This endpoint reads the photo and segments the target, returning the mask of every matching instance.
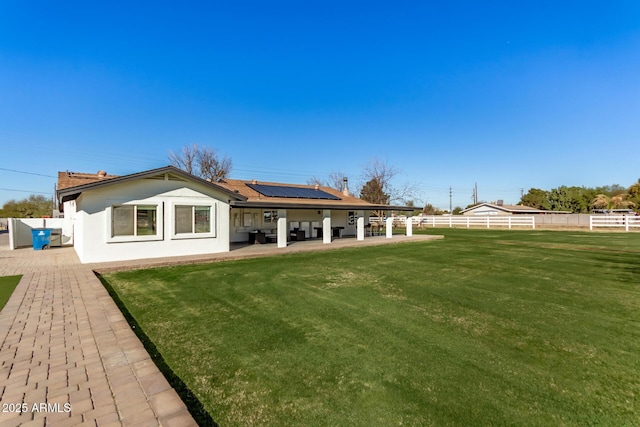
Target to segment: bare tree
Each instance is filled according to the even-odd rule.
[[[177,154],[172,151],[169,152],[169,158],[170,164],[179,168],[187,172],[213,182],[217,181],[228,176],[231,170],[232,164],[231,159],[225,156],[221,155],[212,148],[208,146],[201,146],[197,144],[183,147],[180,153]]]
[[[399,169],[389,164],[388,161],[377,158],[373,158],[368,164],[363,167],[363,184],[360,191],[360,197],[364,200],[377,204],[388,205],[394,202],[407,203],[411,201],[415,202],[416,185],[404,184],[398,187],[394,187],[391,182],[400,172]]]
[[[313,176],[313,177],[307,180],[307,184],[309,185],[328,186],[328,183],[319,178],[315,176]]]
[[[339,191],[344,191],[344,179],[346,176],[346,174],[342,172],[333,172],[329,174],[329,175],[327,180],[323,180],[315,176],[306,181],[310,185],[316,185],[333,188]]]
[[[190,146],[183,146],[180,152],[177,154],[172,151],[169,152],[169,158],[170,164],[189,173],[194,174],[194,171],[197,167],[196,162],[197,154],[199,151],[199,147],[197,144],[193,144]]]
[[[344,188],[345,178],[347,178],[346,174],[342,172],[338,171],[339,172],[334,172],[330,173],[328,178],[329,184],[329,186],[339,191],[344,191]]]
[[[221,156],[214,150],[210,147],[202,147],[197,156],[197,161],[200,174],[201,177],[215,183],[229,174],[232,166],[231,159],[225,156]]]

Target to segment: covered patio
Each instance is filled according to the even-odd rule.
[[[253,244],[275,243],[277,248],[285,248],[290,244],[308,240],[318,240],[325,244],[330,244],[346,237],[352,237],[358,242],[374,236],[373,230],[379,231],[383,228],[385,238],[392,238],[393,221],[392,212],[398,212],[406,215],[406,236],[412,236],[411,207],[372,204],[350,194],[345,180],[343,192],[329,187],[294,184],[270,183],[226,179],[218,183],[243,196],[244,200],[230,201],[230,240],[231,244],[247,242]],[[385,216],[383,224],[370,222],[372,212]]]

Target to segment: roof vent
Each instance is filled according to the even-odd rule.
[[[257,185],[257,180],[254,179],[250,182],[255,185],[256,183]]]
[[[101,170],[97,172],[98,177],[102,177],[100,178],[106,177],[107,173],[106,171],[102,170]]]
[[[319,190],[319,184],[315,184],[314,188],[315,190]]]

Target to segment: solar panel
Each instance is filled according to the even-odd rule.
[[[310,199],[339,200],[340,198],[324,191],[315,188],[293,187],[273,185],[255,184],[246,184],[251,188],[264,196],[269,197],[297,198]]]

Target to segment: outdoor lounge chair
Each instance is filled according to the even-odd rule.
[[[262,244],[266,244],[267,242],[266,234],[262,231],[258,231],[256,234],[255,242]]]
[[[294,228],[294,229],[290,231],[290,239],[293,241],[304,241],[306,235],[305,230],[297,228]]]

